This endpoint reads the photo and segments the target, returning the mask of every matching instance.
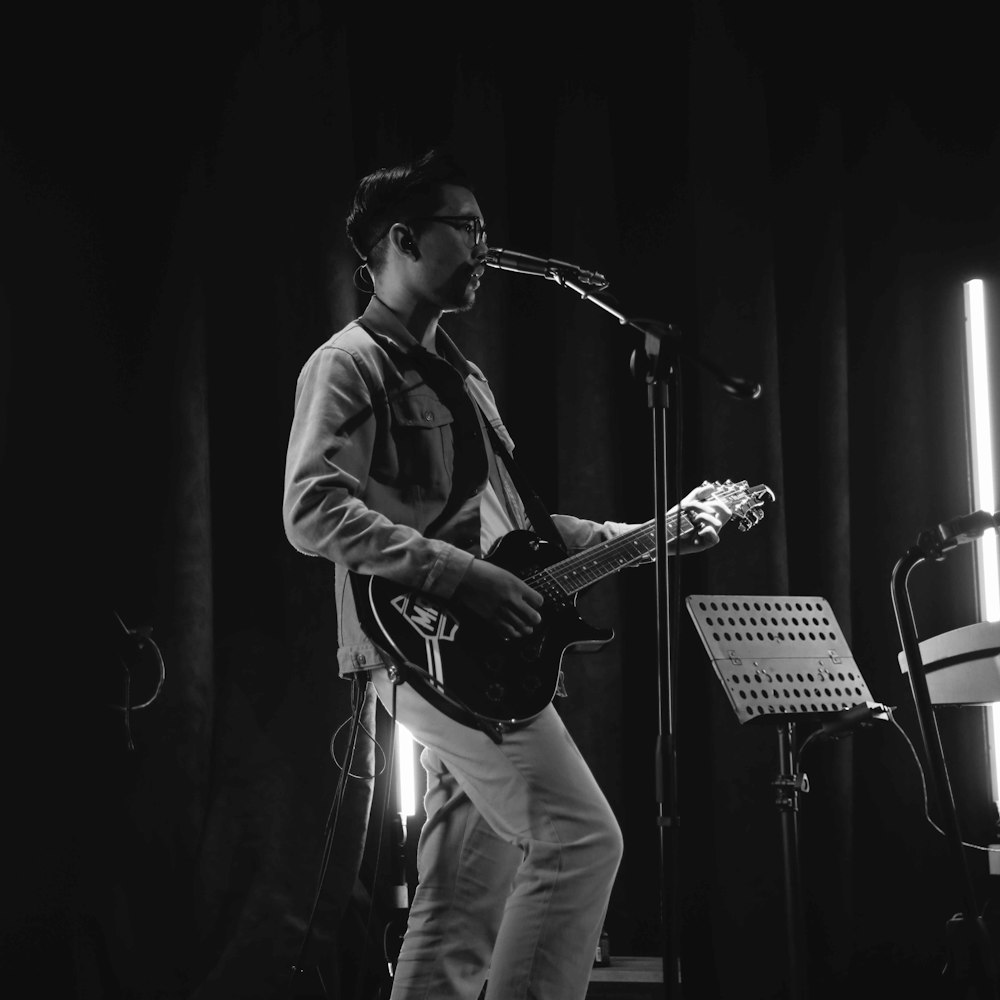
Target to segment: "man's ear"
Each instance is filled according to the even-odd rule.
[[[410,230],[401,224],[396,224],[391,227],[389,234],[390,241],[397,251],[404,256],[408,256],[415,260],[419,258],[419,251],[415,239]]]

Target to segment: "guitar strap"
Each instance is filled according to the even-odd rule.
[[[407,357],[407,362],[423,379],[425,383],[450,410],[454,418],[452,488],[443,508],[423,532],[428,537],[435,537],[437,533],[462,507],[473,488],[479,486],[486,477],[489,456],[472,429],[478,418],[477,409],[465,385],[463,376],[452,363],[421,348],[412,351],[393,345]],[[375,333],[361,318],[356,321],[374,341],[379,342]]]

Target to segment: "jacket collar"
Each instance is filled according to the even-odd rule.
[[[365,327],[375,334],[390,341],[392,345],[408,354],[431,354],[412,335],[400,321],[392,310],[376,297],[372,296],[361,318]],[[436,334],[436,346],[439,355],[454,366],[463,377],[471,376],[481,381],[487,381],[479,368],[468,361],[444,330],[439,325]]]

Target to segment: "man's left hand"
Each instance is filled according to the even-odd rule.
[[[685,512],[695,527],[695,531],[689,533],[681,538],[677,551],[681,554],[698,551],[710,548],[719,542],[719,531],[732,515],[732,510],[723,500],[710,498],[717,486],[707,483],[690,492],[679,504]]]

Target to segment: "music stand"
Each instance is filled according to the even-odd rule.
[[[690,595],[685,603],[740,725],[774,723],[777,727],[779,772],[774,784],[782,831],[789,995],[794,1000],[805,997],[801,942],[801,910],[798,849],[798,794],[809,790],[806,775],[796,773],[796,721],[812,721],[822,724],[843,718],[844,713],[861,706],[872,707],[872,697],[828,601],[818,596]],[[872,716],[868,712],[856,717],[859,723]]]

